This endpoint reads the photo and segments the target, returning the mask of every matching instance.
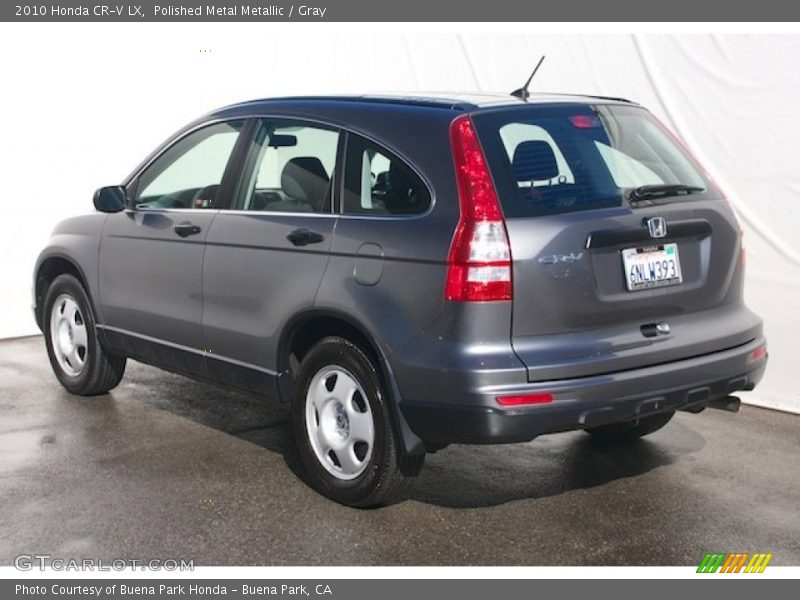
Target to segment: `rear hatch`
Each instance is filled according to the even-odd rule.
[[[744,307],[742,299],[742,260],[740,232],[733,212],[705,172],[687,152],[647,111],[633,104],[539,104],[533,106],[474,113],[473,119],[502,204],[513,262],[513,312],[511,333],[514,350],[527,367],[531,382],[589,376],[654,365],[714,352],[744,344],[756,337],[760,321]]]

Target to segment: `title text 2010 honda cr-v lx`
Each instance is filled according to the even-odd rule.
[[[102,188],[94,195],[97,213],[62,221],[35,266],[35,310],[56,376],[68,391],[85,395],[102,394],[119,384],[128,357],[223,385],[271,397],[290,406],[297,446],[312,486],[336,501],[360,507],[390,502],[420,469],[425,454],[453,443],[523,442],[542,434],[580,429],[605,440],[630,440],[662,428],[678,409],[697,413],[708,406],[737,408],[734,391],[751,390],[763,375],[767,359],[761,320],[743,305],[743,252],[737,219],[719,189],[683,146],[642,107],[620,99],[580,96],[532,95],[528,98],[479,96],[287,98],[241,103],[210,114],[183,129],[142,163],[122,186]]]

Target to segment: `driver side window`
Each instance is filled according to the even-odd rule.
[[[139,208],[202,209],[219,207],[218,191],[229,160],[243,126],[242,120],[208,126],[192,133],[177,142],[151,164],[139,178],[133,203]]]

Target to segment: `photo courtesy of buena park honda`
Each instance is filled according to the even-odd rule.
[[[0,584],[16,597],[375,596],[389,577],[397,595],[431,592],[421,566],[451,595],[530,594],[529,578],[548,579],[577,593],[624,583],[619,577],[672,580],[655,595],[680,593],[680,579],[714,580],[732,595],[800,576],[800,398],[796,374],[800,352],[800,183],[795,162],[800,153],[800,80],[788,75],[800,52],[800,33],[793,19],[766,24],[747,36],[710,21],[665,24],[638,15],[639,23],[572,23],[558,6],[549,25],[522,6],[502,1],[495,16],[476,9],[462,22],[450,22],[411,4],[401,15],[357,0],[340,5],[129,5],[65,14],[38,6],[5,11],[0,23],[4,93],[7,212],[0,238],[4,303],[0,324]],[[76,571],[86,582],[58,580]],[[733,587],[737,577],[763,582]]]

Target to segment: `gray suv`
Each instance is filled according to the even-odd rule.
[[[534,95],[524,99],[503,96],[303,97],[252,101],[217,110],[184,128],[146,159],[121,186],[101,188],[95,195],[96,213],[62,221],[35,266],[34,308],[56,377],[68,391],[83,395],[105,394],[121,381],[127,358],[277,400],[290,408],[297,446],[311,485],[332,499],[355,507],[392,502],[421,467],[425,455],[453,443],[522,443],[542,434],[581,429],[604,441],[626,442],[662,428],[678,409],[697,413],[708,407],[738,409],[735,391],[752,390],[764,373],[767,356],[761,320],[743,305],[744,256],[739,225],[724,195],[682,144],[639,105],[614,97]]]

